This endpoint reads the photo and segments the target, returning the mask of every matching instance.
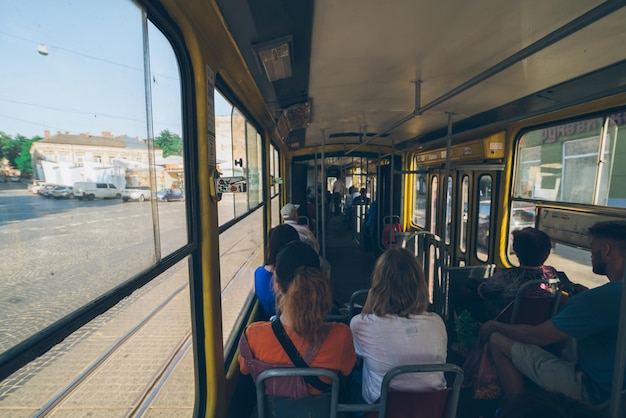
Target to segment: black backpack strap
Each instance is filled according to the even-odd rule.
[[[300,368],[308,368],[309,366],[304,360],[288,336],[278,316],[272,323],[272,329],[278,340],[294,365]],[[322,392],[326,392],[330,390],[332,386],[331,384],[324,382],[316,376],[306,376],[304,378],[305,382]]]

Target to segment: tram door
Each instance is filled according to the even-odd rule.
[[[377,195],[375,200],[378,200],[376,214],[377,216],[376,241],[381,248],[383,246],[382,241],[383,232],[385,223],[394,223],[400,219],[402,196],[402,175],[399,173],[394,174],[392,179],[391,170],[391,164],[378,166],[377,177]],[[396,157],[394,169],[398,171],[401,166],[401,159]]]
[[[497,222],[491,220],[496,218],[499,209],[491,202],[496,202],[496,192],[499,188],[500,175],[501,169],[497,168],[487,170],[473,166],[468,166],[448,171],[447,179],[445,169],[429,170],[428,182],[428,229],[433,233],[439,236],[447,248],[447,264],[451,266],[460,266],[492,262],[496,243],[493,239]]]
[[[429,170],[428,181],[428,201],[427,220],[428,230],[432,233],[438,236],[446,247],[447,258],[445,265],[458,265],[457,260],[457,252],[459,235],[459,231],[462,226],[459,222],[459,202],[460,198],[459,193],[459,174],[456,170],[451,170],[446,174],[446,170],[437,168]]]

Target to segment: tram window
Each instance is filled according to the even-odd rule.
[[[460,232],[460,240],[459,244],[461,252],[466,252],[467,246],[467,238],[468,216],[469,194],[469,176],[463,176],[461,192],[461,204],[459,207],[459,219],[462,219],[462,222]]]
[[[445,238],[445,242],[448,246],[450,244],[451,236],[451,229],[452,217],[451,219],[452,211],[452,198],[453,190],[452,192],[453,184],[452,176],[448,176],[448,183],[446,193],[446,220],[445,218],[446,225]]]
[[[216,127],[216,148],[217,168],[222,177],[243,177],[245,181],[245,189],[223,194],[218,206],[219,226],[223,225],[237,217],[242,216],[262,202],[263,198],[263,186],[260,180],[263,176],[262,169],[262,140],[260,134],[238,109],[231,104],[217,89],[215,95]]]
[[[6,159],[10,173],[20,180],[4,190],[0,198],[0,258],[2,262],[2,291],[6,309],[2,310],[3,337],[0,342],[0,354],[153,266],[162,258],[188,243],[185,202],[158,202],[160,187],[184,189],[184,173],[182,159],[181,96],[178,62],[171,46],[162,33],[148,21],[146,34],[142,22],[144,13],[133,1],[51,3],[26,1],[0,4],[0,15],[5,23],[0,36],[0,48],[10,60],[4,60],[0,68],[4,97],[13,99],[0,101],[0,159]],[[60,186],[43,194],[41,182]],[[145,201],[124,203],[122,197]],[[96,188],[97,183],[107,184],[106,188]]]
[[[479,260],[487,262],[489,257],[490,232],[491,228],[492,204],[492,177],[488,175],[482,175],[479,179],[479,185],[476,198],[478,201],[478,207],[477,218],[475,218],[477,235],[476,255]]]
[[[420,173],[413,176],[414,182],[413,209],[413,223],[418,226],[422,228],[426,226],[426,202],[427,198],[426,191],[426,176]]]
[[[626,117],[626,112],[619,112],[600,117],[592,118],[546,127],[525,133],[520,139],[518,146],[515,183],[513,188],[515,197],[616,207],[626,207],[626,189],[621,186],[624,173],[615,163],[626,157]]]
[[[272,197],[276,196],[279,192],[279,188],[280,186],[277,181],[280,177],[279,166],[280,168],[279,158],[279,154],[275,147],[272,144],[270,147],[270,173],[272,177],[273,183],[270,185],[271,189],[271,195]]]
[[[254,270],[263,263],[263,251],[258,250],[264,246],[263,227],[263,209],[259,208],[254,212],[238,221],[235,225],[220,233],[220,273],[222,297],[222,321],[224,344],[228,340],[245,305],[248,297],[253,290],[254,280]]]
[[[261,179],[263,178],[262,161],[262,145],[261,136],[253,126],[249,122],[246,125],[246,138],[248,162],[248,209],[252,209],[254,208],[263,201],[263,183]]]
[[[430,232],[436,235],[437,219],[437,204],[438,188],[437,186],[438,180],[437,176],[433,176],[431,182],[431,195],[430,218]]]

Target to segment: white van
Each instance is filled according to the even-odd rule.
[[[78,182],[74,184],[73,193],[76,198],[80,200],[84,198],[90,200],[97,198],[105,199],[108,198],[121,198],[121,190],[117,188],[114,184],[108,183],[84,182]]]

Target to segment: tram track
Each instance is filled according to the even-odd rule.
[[[56,393],[36,412],[31,416],[36,417],[47,417],[60,409],[65,401],[73,394],[77,393],[85,383],[102,369],[107,361],[122,350],[128,343],[158,315],[166,309],[179,294],[188,288],[188,283],[179,286],[169,294],[154,308],[137,322],[103,352],[68,384]],[[141,416],[151,404],[164,381],[191,346],[191,331],[189,330],[170,352],[160,367],[144,385],[140,396],[136,397],[128,417],[134,417]]]

